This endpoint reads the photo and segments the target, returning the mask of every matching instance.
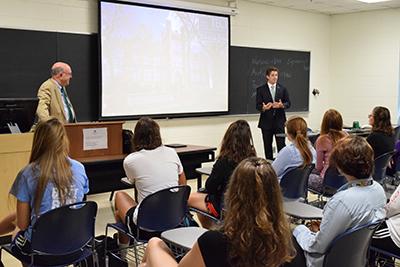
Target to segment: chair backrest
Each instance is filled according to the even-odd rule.
[[[391,151],[383,154],[376,158],[375,157],[374,164],[374,170],[373,179],[379,182],[381,182],[384,177],[385,177],[386,173],[386,169],[392,157],[395,153],[395,151]]]
[[[320,135],[319,133],[312,133],[308,135],[308,138],[312,145],[315,147],[316,140],[317,140]]]
[[[396,141],[400,139],[400,126],[396,126],[394,129],[395,133],[395,141]]]
[[[63,206],[49,211],[41,215],[33,226],[31,244],[33,252],[34,251],[46,254],[59,255],[69,254],[80,249],[93,240],[95,233],[95,222],[97,211],[97,204],[92,201],[87,201]]]
[[[185,185],[181,186],[175,186],[161,190],[149,195],[144,199],[142,201],[139,207],[137,219],[137,224],[138,228],[151,232],[160,232],[177,227],[182,221],[188,210],[187,202],[191,190],[189,186]]]
[[[373,234],[376,228],[380,225],[382,221],[379,221],[367,224],[350,229],[341,234],[334,239],[329,246],[325,254],[323,267],[327,267],[348,266],[366,266],[367,262],[367,257],[369,245]]]
[[[346,178],[338,172],[337,168],[329,166],[324,175],[323,182],[323,195],[331,195],[335,194],[338,189],[347,182]]]
[[[280,184],[282,191],[284,198],[295,199],[302,198],[307,201],[308,183],[309,175],[314,168],[315,164],[310,164],[303,167],[298,167],[291,170],[286,173],[281,179]]]

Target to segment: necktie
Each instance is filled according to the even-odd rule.
[[[271,93],[273,101],[275,101],[275,85],[271,85]]]
[[[74,115],[73,113],[71,104],[66,93],[66,91],[64,87],[61,88],[62,95],[64,99],[64,101],[67,107],[68,112],[67,116],[68,114],[68,120],[66,121],[70,122],[74,122],[75,120]]]

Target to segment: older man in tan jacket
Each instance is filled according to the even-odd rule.
[[[63,62],[55,62],[51,68],[51,77],[42,84],[39,89],[37,95],[39,99],[39,102],[36,113],[38,117],[39,121],[45,120],[51,116],[56,117],[65,123],[72,122],[76,122],[75,112],[74,111],[71,103],[68,97],[65,87],[69,85],[70,80],[72,77],[72,72],[71,67],[67,64]]]

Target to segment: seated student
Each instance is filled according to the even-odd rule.
[[[372,114],[369,115],[369,123],[372,127],[372,132],[367,138],[368,143],[370,144],[374,152],[374,157],[376,158],[385,153],[390,152],[394,150],[395,143],[395,139],[394,130],[391,124],[390,111],[384,107],[378,106],[373,109]]]
[[[378,230],[376,230],[372,240],[372,246],[376,247],[389,252],[393,254],[400,255],[400,187],[399,185],[392,195],[389,202],[385,207],[387,220],[381,224]]]
[[[124,159],[123,166],[128,179],[135,184],[138,194],[137,198],[139,203],[137,203],[125,192],[117,192],[115,196],[115,216],[116,220],[126,223],[131,233],[136,233],[136,224],[138,209],[141,201],[147,196],[160,190],[170,187],[186,184],[186,179],[181,162],[175,150],[162,145],[159,125],[153,119],[146,117],[142,117],[137,123],[134,130],[133,145],[134,152],[129,155]],[[129,238],[123,234],[119,236],[120,247],[127,247],[129,243]]]
[[[220,152],[216,162],[213,167],[212,171],[205,184],[206,193],[195,192],[190,195],[188,202],[189,206],[197,208],[219,218],[221,214],[221,206],[224,193],[230,177],[237,164],[244,159],[252,156],[256,156],[249,124],[244,120],[238,120],[231,124],[227,130],[222,141]],[[207,217],[198,214],[198,217],[203,227],[208,228],[212,225],[210,221]]]
[[[318,191],[322,191],[322,184],[325,173],[329,166],[329,157],[332,150],[336,144],[338,140],[348,135],[342,130],[343,126],[343,122],[341,114],[336,110],[330,109],[325,112],[321,125],[321,130],[320,135],[317,140],[315,145],[316,147],[317,159],[315,168],[312,174],[310,174],[308,186]]]
[[[84,195],[88,193],[88,179],[82,164],[68,157],[69,144],[66,132],[62,123],[56,118],[50,118],[50,119],[40,122],[35,129],[31,154],[29,164],[19,172],[13,184],[10,193],[17,198],[16,224],[20,230],[12,242],[12,249],[17,253],[29,253],[32,227],[40,215],[48,211],[59,207],[63,205],[75,203],[83,200]]]
[[[292,116],[286,123],[286,129],[287,137],[291,144],[284,147],[278,154],[272,165],[278,177],[279,181],[283,176],[286,172],[295,167],[304,166],[315,162],[316,158],[316,152],[312,145],[309,141],[307,135],[307,125],[306,121],[302,118],[297,116]]]
[[[158,238],[151,239],[147,247],[141,267],[163,267],[182,266],[199,267],[250,266],[254,267],[269,266],[273,267],[279,266],[291,260],[294,254],[291,237],[289,224],[283,211],[282,196],[276,175],[268,162],[264,159],[253,157],[243,160],[235,169],[229,182],[225,196],[226,215],[223,224],[219,230],[207,232],[200,236],[192,248],[178,264],[175,260],[166,244]]]
[[[307,266],[322,266],[323,258],[321,254],[325,253],[332,240],[340,234],[351,228],[372,222],[384,218],[384,208],[386,201],[386,197],[382,186],[371,178],[374,166],[372,149],[363,137],[353,136],[343,138],[339,141],[331,153],[330,158],[331,164],[337,168],[340,173],[344,175],[348,183],[341,187],[338,191],[326,204],[323,211],[323,216],[319,231],[313,232],[303,225],[300,225],[295,228],[293,234],[301,248],[304,250],[307,262]]]

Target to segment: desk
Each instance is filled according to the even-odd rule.
[[[312,219],[322,219],[322,209],[313,206],[308,204],[296,201],[284,201],[283,205],[284,211],[287,214],[295,218],[311,220]]]
[[[367,136],[371,133],[371,129],[367,129],[369,128],[365,129],[345,129],[344,131],[351,135],[355,135],[363,137],[369,137]]]
[[[208,231],[208,230],[203,228],[197,227],[181,227],[183,228],[178,228],[166,231],[165,231],[161,234],[161,238],[168,244],[183,250],[185,252],[189,251],[193,246],[199,237],[204,233]]]
[[[89,194],[93,194],[131,188],[123,183],[119,180],[126,175],[123,166],[123,161],[126,155],[117,155],[115,156],[104,156],[85,158],[78,158],[77,160],[81,162],[85,167],[86,172],[89,179]],[[211,162],[215,160],[215,147],[210,147],[190,145],[184,147],[174,149],[176,150],[184,168],[187,179],[197,179],[197,183],[199,188],[201,187],[201,175],[194,170],[202,166],[200,165],[205,162]]]
[[[201,175],[204,175],[208,176],[210,175],[212,171],[212,167],[202,167],[200,168],[196,168],[195,171]]]

